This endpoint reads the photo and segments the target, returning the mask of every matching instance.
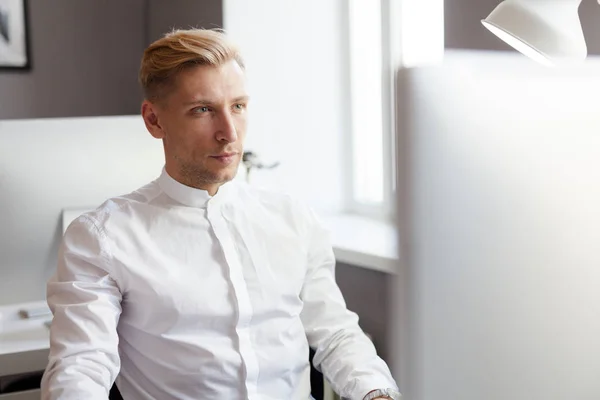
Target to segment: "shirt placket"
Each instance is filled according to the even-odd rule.
[[[259,399],[257,386],[258,382],[259,369],[257,356],[252,344],[250,328],[253,312],[252,306],[246,283],[244,277],[242,264],[226,220],[223,214],[223,205],[213,202],[214,199],[207,203],[207,213],[209,221],[223,250],[226,262],[229,269],[229,276],[237,304],[238,318],[235,330],[238,337],[239,347],[239,351],[245,370],[245,383],[248,399]]]

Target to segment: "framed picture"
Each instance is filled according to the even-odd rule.
[[[0,0],[0,69],[24,69],[29,68],[30,64],[28,48],[27,27],[27,7],[26,0]]]

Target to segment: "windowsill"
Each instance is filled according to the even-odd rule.
[[[398,236],[397,229],[393,224],[361,216],[349,214],[341,214],[339,215],[325,216],[323,220],[324,224],[331,232],[332,243],[335,256],[337,261],[355,266],[391,274],[395,274],[398,269]]]

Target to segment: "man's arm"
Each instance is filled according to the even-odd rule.
[[[342,295],[335,281],[335,261],[328,233],[317,221],[311,212],[309,219],[308,235],[308,270],[302,293],[304,307],[301,316],[310,345],[316,352],[313,361],[316,368],[321,370],[335,391],[343,397],[355,400],[361,400],[369,393],[376,389],[392,388],[396,389],[396,385],[385,362],[378,357],[372,343],[359,327],[357,315],[347,309]]]
[[[66,400],[73,399],[106,400],[110,389],[120,369],[120,360],[118,354],[118,338],[116,329],[121,310],[121,293],[115,282],[108,272],[110,261],[105,235],[89,217],[83,216],[74,222],[67,231],[60,249],[57,273],[47,284],[47,298],[48,304],[54,315],[50,333],[50,351],[49,362],[42,380],[42,400]]]

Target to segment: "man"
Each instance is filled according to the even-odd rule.
[[[316,349],[314,365],[322,370],[338,394],[351,399],[397,398],[396,386],[387,367],[359,327],[356,315],[348,311],[334,279],[334,258],[327,236],[309,209],[285,196],[260,190],[233,181],[243,152],[249,97],[246,91],[243,59],[224,34],[209,30],[174,31],[151,45],[144,53],[139,76],[145,95],[141,113],[150,134],[163,142],[166,162],[160,178],[130,194],[108,200],[96,210],[80,217],[69,226],[60,250],[58,270],[48,284],[48,303],[54,313],[49,364],[42,382],[43,399],[106,399],[115,379],[125,400],[216,399],[309,399],[310,391],[308,353],[309,345]]]

